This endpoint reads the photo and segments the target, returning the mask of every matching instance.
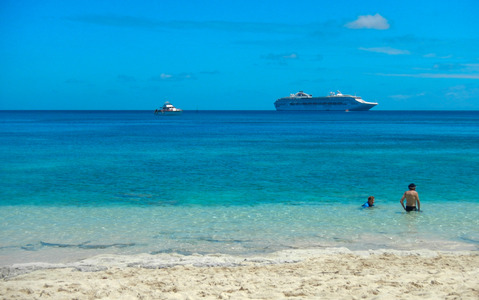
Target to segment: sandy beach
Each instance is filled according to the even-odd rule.
[[[299,250],[283,251],[261,257],[241,257],[218,255],[195,255],[189,256],[173,255],[101,256],[69,264],[33,264],[13,265],[1,269],[0,293],[2,299],[479,299],[479,254],[474,252],[396,251],[386,251],[352,252],[346,249],[328,250]]]

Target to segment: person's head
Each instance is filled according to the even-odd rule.
[[[369,196],[368,199],[368,203],[369,205],[373,205],[374,204],[374,200],[375,200],[374,196]]]
[[[412,184],[409,184],[408,188],[409,186],[409,190],[415,190],[416,189],[416,185],[414,183],[410,183]]]

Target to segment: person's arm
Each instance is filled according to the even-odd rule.
[[[416,199],[418,211],[420,211],[420,202],[418,194],[417,195],[417,201]]]
[[[406,210],[405,206],[404,205],[404,200],[406,197],[406,193],[404,193],[400,201],[401,204],[404,210]]]

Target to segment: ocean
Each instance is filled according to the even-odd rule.
[[[479,250],[479,111],[374,111],[363,112],[194,111],[184,111],[181,116],[159,116],[150,111],[0,111],[0,265],[24,262],[67,262],[102,254],[178,253],[183,255],[215,253],[237,255],[251,255],[289,249],[320,249],[345,247],[351,250],[379,249]],[[410,183],[416,183],[423,211],[406,213],[398,202]],[[360,208],[370,195],[375,196],[376,206],[368,209]]]

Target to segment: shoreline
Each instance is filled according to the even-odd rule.
[[[252,256],[210,255],[149,254],[131,255],[100,255],[72,263],[58,264],[39,263],[17,264],[1,268],[0,293],[6,298],[34,299],[40,297],[50,299],[76,298],[81,299],[101,298],[192,299],[243,299],[320,298],[333,299],[390,298],[427,299],[448,298],[475,299],[479,298],[479,251],[385,250],[353,251],[343,248],[305,249],[285,250],[269,254]]]

